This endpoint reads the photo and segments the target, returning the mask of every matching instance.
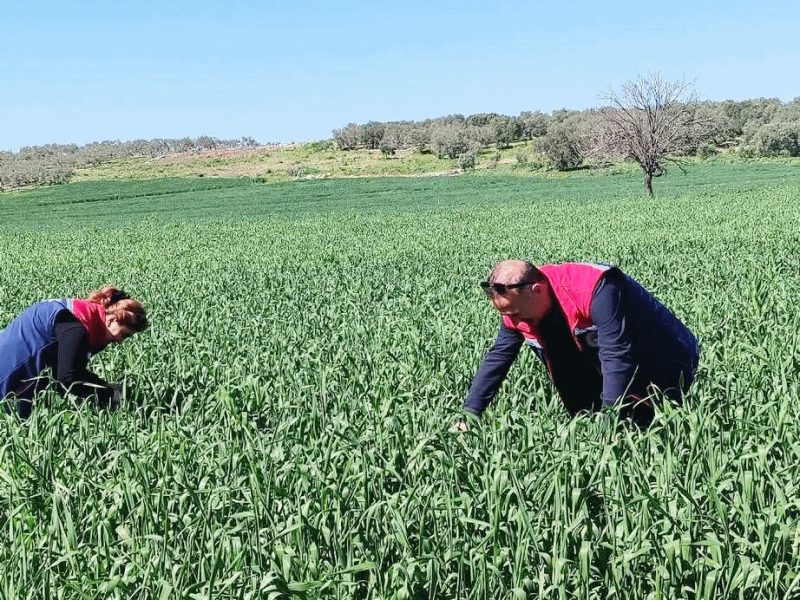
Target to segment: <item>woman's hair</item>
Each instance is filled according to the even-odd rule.
[[[108,285],[89,294],[87,301],[102,305],[105,309],[106,313],[115,316],[120,324],[136,332],[140,332],[148,328],[149,324],[147,318],[145,309],[140,302],[132,298],[126,293],[111,285]]]

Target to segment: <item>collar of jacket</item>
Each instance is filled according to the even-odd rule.
[[[79,299],[72,300],[71,313],[81,322],[88,332],[90,348],[91,354],[96,354],[105,348],[108,344],[108,331],[105,320],[106,314],[105,307],[99,304],[94,303]]]

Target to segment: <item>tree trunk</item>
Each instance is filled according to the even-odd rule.
[[[653,173],[645,171],[644,178],[644,182],[647,192],[649,196],[653,197],[653,190],[652,185]]]

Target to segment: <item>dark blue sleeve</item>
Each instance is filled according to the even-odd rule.
[[[486,354],[473,380],[470,391],[464,403],[464,410],[477,415],[481,414],[490,403],[506,376],[510,368],[517,356],[524,340],[520,332],[509,329],[502,322],[495,343]]]
[[[623,395],[636,374],[637,364],[633,356],[631,336],[631,324],[627,318],[623,298],[623,283],[619,277],[611,274],[602,278],[594,293],[591,305],[591,318],[597,328],[598,340],[598,351],[601,367],[603,386],[601,398],[603,406],[611,406]]]
[[[113,388],[106,382],[95,374],[88,370],[89,352],[89,341],[88,334],[84,326],[66,310],[58,315],[54,330],[57,343],[57,353],[56,360],[53,370],[53,376],[59,384],[62,392],[68,391],[74,395],[85,399],[96,395],[100,406],[107,406],[113,396]]]

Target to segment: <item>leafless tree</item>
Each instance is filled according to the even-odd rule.
[[[691,152],[706,133],[707,126],[698,114],[699,96],[685,80],[666,82],[659,73],[652,73],[647,77],[640,76],[623,84],[619,92],[610,88],[599,97],[608,104],[597,112],[597,126],[595,145],[598,153],[608,156],[622,156],[636,160],[644,174],[644,184],[648,195],[653,196],[652,179],[664,173],[664,161],[678,162],[678,157]]]

